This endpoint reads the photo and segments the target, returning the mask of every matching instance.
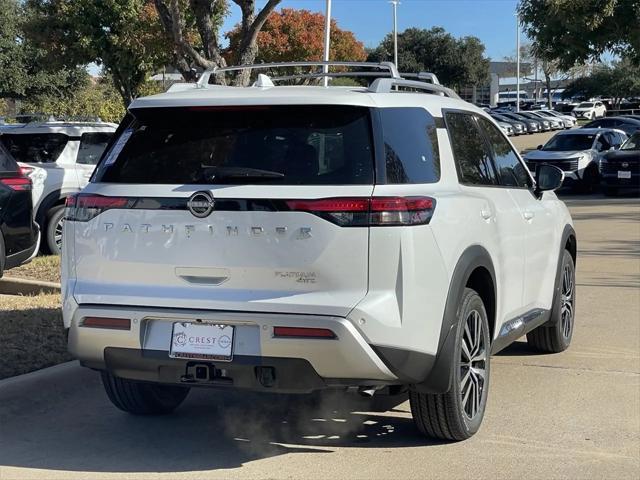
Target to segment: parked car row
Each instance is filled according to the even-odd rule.
[[[88,182],[98,161],[117,126],[111,123],[101,122],[71,122],[47,121],[17,125],[0,125],[0,143],[22,166],[22,170],[31,180],[31,190],[33,198],[33,217],[42,230],[42,251],[46,253],[58,254],[61,246],[64,204],[67,197],[80,191]]]
[[[507,110],[497,109],[491,111],[490,114],[496,121],[511,125],[513,131],[513,135],[529,134],[553,130],[557,130],[573,128],[578,123],[574,117],[550,110],[545,110],[521,112],[514,112]]]

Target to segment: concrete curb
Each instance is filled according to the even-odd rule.
[[[6,276],[0,279],[0,294],[19,295],[33,295],[41,293],[60,293],[61,289],[60,283],[40,281]]]

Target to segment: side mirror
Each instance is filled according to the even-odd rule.
[[[564,172],[557,167],[547,164],[538,165],[537,171],[535,192],[538,197],[545,191],[552,191],[561,187],[564,179]]]
[[[539,150],[541,150],[543,147],[543,145],[538,145],[536,148]]]

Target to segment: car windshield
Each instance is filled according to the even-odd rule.
[[[595,134],[567,134],[565,135],[557,135],[544,145],[542,150],[549,151],[574,151],[591,149],[595,138]]]
[[[594,106],[594,104],[590,102],[583,102],[578,105],[578,108],[590,108]]]
[[[640,132],[636,132],[622,145],[620,149],[623,150],[640,150]]]

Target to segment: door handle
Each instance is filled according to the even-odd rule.
[[[490,210],[486,209],[482,209],[480,213],[483,219],[488,220],[492,218],[493,217],[493,213]]]
[[[524,211],[523,214],[524,219],[528,221],[530,221],[535,217],[535,213],[531,211]]]

